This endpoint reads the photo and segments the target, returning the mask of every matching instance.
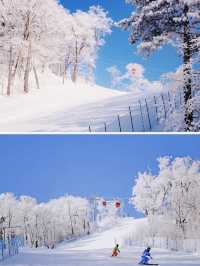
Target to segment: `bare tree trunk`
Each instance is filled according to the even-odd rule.
[[[21,51],[19,51],[19,53],[15,63],[13,67],[12,74],[12,86],[14,86],[15,79],[16,77],[17,72],[18,74],[18,76],[20,79],[23,71],[23,59],[21,55]]]
[[[76,62],[73,67],[72,74],[72,81],[75,82],[76,82],[77,78],[77,72],[78,66]]]
[[[184,14],[185,12],[185,17],[187,18],[184,23],[184,27],[183,44],[183,50],[184,56],[183,54],[184,68],[184,93],[185,113],[185,131],[191,131],[192,129],[193,116],[193,112],[189,106],[189,102],[192,98],[192,77],[191,58],[191,43],[190,26],[188,17],[188,13],[189,9],[187,5],[185,5]]]
[[[76,39],[75,55],[75,61],[73,65],[72,74],[72,81],[75,82],[76,82],[77,78],[78,68],[78,44]]]
[[[34,218],[36,218],[35,222],[35,226],[36,234],[35,236],[36,240],[35,238],[36,242],[35,240],[36,246],[37,249],[39,242],[38,244],[39,239],[39,235],[38,222],[38,215],[36,215],[36,217]]]
[[[68,69],[69,69],[71,63],[70,62],[70,52],[67,53],[66,51],[66,55],[64,63],[63,79],[63,85],[66,77],[67,78]]]
[[[22,76],[22,74],[24,70],[23,67],[24,69],[24,59],[23,56],[19,62],[18,68],[18,72],[20,79]]]
[[[72,237],[74,234],[74,228],[72,219],[71,210],[71,206],[69,201],[68,204],[68,212],[70,221],[71,231]]]
[[[24,78],[24,92],[27,93],[29,92],[29,76],[30,72],[31,60],[31,40],[29,40],[28,52],[27,56],[27,60],[25,69]]]
[[[90,82],[94,82],[94,74],[93,76],[94,71],[94,67],[92,66],[88,66],[88,71],[87,80]]]
[[[27,220],[25,216],[23,220],[24,222],[24,235],[26,246],[28,243],[28,231],[26,222]]]
[[[36,67],[34,66],[33,65],[33,70],[36,82],[37,88],[38,89],[40,89],[39,80],[37,73]]]
[[[66,63],[64,61],[63,70],[63,84],[64,84],[66,76]]]
[[[14,82],[18,67],[19,67],[21,56],[21,51],[20,51],[15,64],[14,67],[14,69],[12,73],[12,82]]]
[[[11,90],[12,76],[12,52],[13,50],[11,45],[9,52],[9,63],[8,76],[7,91],[7,96],[10,96],[11,94]]]
[[[45,71],[45,63],[43,63],[41,73],[44,73]]]

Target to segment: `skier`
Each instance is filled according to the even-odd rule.
[[[118,256],[118,255],[120,252],[119,248],[119,244],[116,244],[116,245],[113,250],[112,257],[114,257]]]
[[[144,251],[141,257],[141,262],[140,260],[139,264],[144,265],[150,265],[149,262],[150,258],[151,260],[152,258],[150,253],[151,249],[150,247],[147,247]]]

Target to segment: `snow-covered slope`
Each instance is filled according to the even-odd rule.
[[[14,132],[19,131],[56,131],[56,127],[51,118],[55,114],[59,115],[56,120],[65,112],[68,113],[70,110],[82,105],[87,105],[96,102],[100,102],[124,94],[124,93],[88,83],[84,81],[80,81],[75,84],[70,80],[66,80],[64,84],[62,83],[62,79],[54,75],[50,72],[40,75],[40,90],[32,89],[28,95],[20,94],[16,94],[11,97],[0,96],[0,131],[9,131]],[[42,125],[44,119],[46,119],[46,126]]]
[[[54,250],[40,249],[25,249],[20,252],[20,255],[11,258],[1,263],[2,266],[75,266],[135,266],[137,265],[144,247],[135,247],[137,246],[128,247],[120,246],[121,252],[119,256],[115,258],[111,257],[112,248],[116,238],[116,240],[122,243],[124,237],[132,231],[138,230],[138,226],[141,226],[145,220],[143,219],[136,220],[130,219],[123,219],[112,228],[106,231],[93,235],[81,240],[76,241],[73,243],[64,243]],[[153,249],[152,254],[154,258],[152,262],[158,263],[163,266],[181,266],[185,265],[190,266],[199,265],[200,257],[182,252],[174,252],[161,249]]]
[[[62,246],[58,248],[60,249],[67,250],[88,250],[103,249],[107,248],[112,249],[112,247],[117,243],[121,245],[122,247],[127,236],[131,234],[141,226],[145,223],[145,219],[140,219],[136,220],[132,218],[125,218],[118,221],[117,222],[113,227],[104,231],[99,232],[92,235],[79,240],[72,243],[61,245]]]
[[[63,86],[62,79],[49,72],[40,76],[40,90],[32,89],[28,95],[18,94],[9,98],[5,96],[0,96],[0,132],[89,132],[89,125],[92,132],[104,132],[106,127],[107,132],[119,132],[121,126],[121,131],[125,132],[129,132],[133,131],[133,126],[135,132],[164,131],[163,119],[166,115],[166,110],[170,110],[171,106],[174,104],[172,98],[166,93],[162,95],[157,92],[156,99],[156,104],[152,92],[125,92],[113,90],[82,81],[81,80],[75,84],[70,80],[66,80]],[[176,105],[178,106],[179,99],[176,99]],[[119,124],[118,114],[120,118],[120,127]],[[131,117],[129,108],[131,108]],[[34,83],[32,80],[32,87]]]
[[[110,249],[82,251],[61,251],[56,250],[52,251],[48,250],[33,250],[27,249],[22,252],[19,256],[11,258],[7,260],[0,263],[0,265],[5,266],[70,266],[137,266],[140,258],[141,253],[144,247],[133,247],[129,248],[122,249],[119,257],[114,258],[110,257],[111,251]],[[194,255],[181,252],[173,252],[160,249],[153,249],[152,254],[154,259],[153,259],[152,263],[158,263],[162,266],[192,266],[199,265],[200,257]]]
[[[89,124],[93,132],[100,132],[105,130],[104,124],[106,121],[107,127],[107,131],[119,131],[117,115],[121,116],[122,131],[131,131],[130,117],[128,107],[131,106],[134,119],[134,123],[136,131],[143,131],[141,123],[140,109],[138,107],[138,103],[139,99],[143,98],[143,95],[130,92],[121,92],[94,85],[90,85],[86,83],[81,83],[74,84],[70,81],[67,81],[64,86],[59,78],[50,76],[49,77],[49,83],[45,80],[40,91],[34,91],[29,95],[25,95],[15,96],[11,98],[5,98],[5,96],[0,98],[0,131],[3,132],[88,132]],[[149,130],[149,126],[146,115],[146,109],[143,109],[144,113],[145,130]],[[51,84],[50,88],[47,84]]]

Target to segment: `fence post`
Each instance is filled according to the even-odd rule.
[[[143,130],[144,131],[145,131],[144,120],[142,109],[141,101],[139,100],[140,111],[141,115],[141,119]]]
[[[156,116],[157,122],[159,122],[158,111],[157,103],[156,96],[154,96],[154,100],[156,112]]]
[[[105,122],[104,125],[105,132],[107,132],[107,126]]]
[[[10,257],[12,255],[11,251],[12,253],[11,247],[12,249],[10,236],[8,236],[8,247],[9,255]]]
[[[168,96],[169,104],[169,108],[168,108],[171,114],[173,112],[172,107],[173,109],[173,104],[172,100],[173,98],[173,94],[172,97],[169,91],[168,92]]]
[[[176,102],[177,97],[177,93],[175,93],[174,96],[174,103],[175,111],[177,108],[177,100]]]
[[[122,132],[121,121],[120,120],[120,116],[118,114],[118,120],[119,128],[120,132]]]
[[[130,120],[131,122],[132,132],[134,132],[134,126],[132,113],[130,105],[129,107]]]
[[[1,255],[3,261],[4,255],[4,243],[3,238],[1,241],[0,239],[1,247]]]
[[[152,127],[150,117],[149,109],[146,98],[145,97],[145,101],[147,113],[149,124],[150,130],[152,130]]]
[[[171,101],[171,99],[169,91],[168,92],[168,96],[169,104]]]
[[[167,115],[165,103],[163,94],[161,94],[163,104],[165,116],[165,120],[167,117]]]

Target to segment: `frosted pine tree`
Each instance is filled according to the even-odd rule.
[[[193,110],[191,107],[193,91],[192,84],[193,84],[192,75],[192,67],[193,59],[198,55],[200,48],[198,44],[198,40],[200,35],[199,29],[200,23],[200,0],[126,0],[126,2],[132,4],[135,8],[133,13],[127,18],[119,22],[120,27],[131,32],[130,39],[131,44],[139,43],[139,51],[146,55],[150,54],[157,49],[167,43],[170,43],[175,46],[180,54],[182,55],[184,67],[184,86],[185,118],[185,130],[188,131],[192,130],[193,120]]]

